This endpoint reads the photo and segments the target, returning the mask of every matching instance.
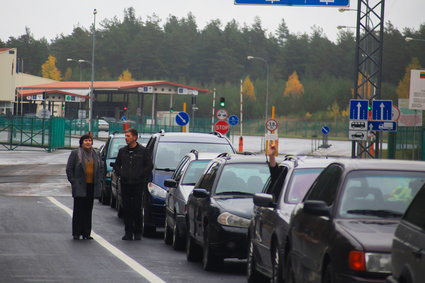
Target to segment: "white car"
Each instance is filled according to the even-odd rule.
[[[104,120],[100,119],[98,121],[98,131],[109,131],[109,123]]]

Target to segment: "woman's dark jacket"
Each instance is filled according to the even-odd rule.
[[[118,154],[114,165],[114,169],[117,175],[121,177],[121,184],[139,184],[147,182],[151,178],[153,166],[151,155],[145,147],[137,143],[136,147],[131,149],[127,146],[120,149]]]

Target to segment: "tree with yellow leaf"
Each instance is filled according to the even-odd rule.
[[[43,65],[42,63],[41,69],[42,73],[42,77],[51,79],[59,81],[62,80],[61,73],[57,67],[56,66],[56,57],[51,55],[50,55]]]
[[[337,119],[340,115],[340,108],[337,102],[335,100],[334,103],[329,107],[329,111],[330,117],[334,119],[334,121],[335,123]]]
[[[247,96],[254,100],[256,100],[255,91],[254,86],[250,78],[250,76],[246,76],[246,77],[243,82],[242,87],[242,94]]]
[[[134,78],[132,77],[132,73],[127,69],[126,68],[118,78],[119,81],[134,81]]]
[[[396,92],[399,98],[409,98],[410,78],[410,71],[413,69],[420,69],[421,67],[418,58],[414,57],[411,62],[406,68],[405,70],[406,70],[405,74],[403,78],[399,83],[397,87]]]
[[[297,97],[303,94],[304,92],[304,87],[299,80],[299,78],[296,71],[294,71],[289,77],[287,82],[286,83],[283,95],[287,97]]]

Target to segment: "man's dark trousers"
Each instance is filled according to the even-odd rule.
[[[131,235],[135,234],[136,235],[141,233],[141,216],[142,202],[143,184],[121,184],[122,194],[124,224],[125,224],[125,235]]]

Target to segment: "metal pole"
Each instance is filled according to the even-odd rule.
[[[91,63],[92,67],[91,78],[90,92],[89,101],[89,131],[91,134],[92,130],[93,105],[94,91],[94,86],[93,88],[94,80],[94,69],[95,65],[94,61],[95,49],[95,39],[96,25],[95,27],[96,21],[96,17],[97,11],[98,10],[94,9],[93,14],[93,36],[92,55],[92,59]]]
[[[211,120],[212,118],[211,125],[211,130],[213,133],[214,129],[214,123],[215,107],[215,100],[216,94],[216,90],[215,87],[213,93],[212,108],[212,113]]]

